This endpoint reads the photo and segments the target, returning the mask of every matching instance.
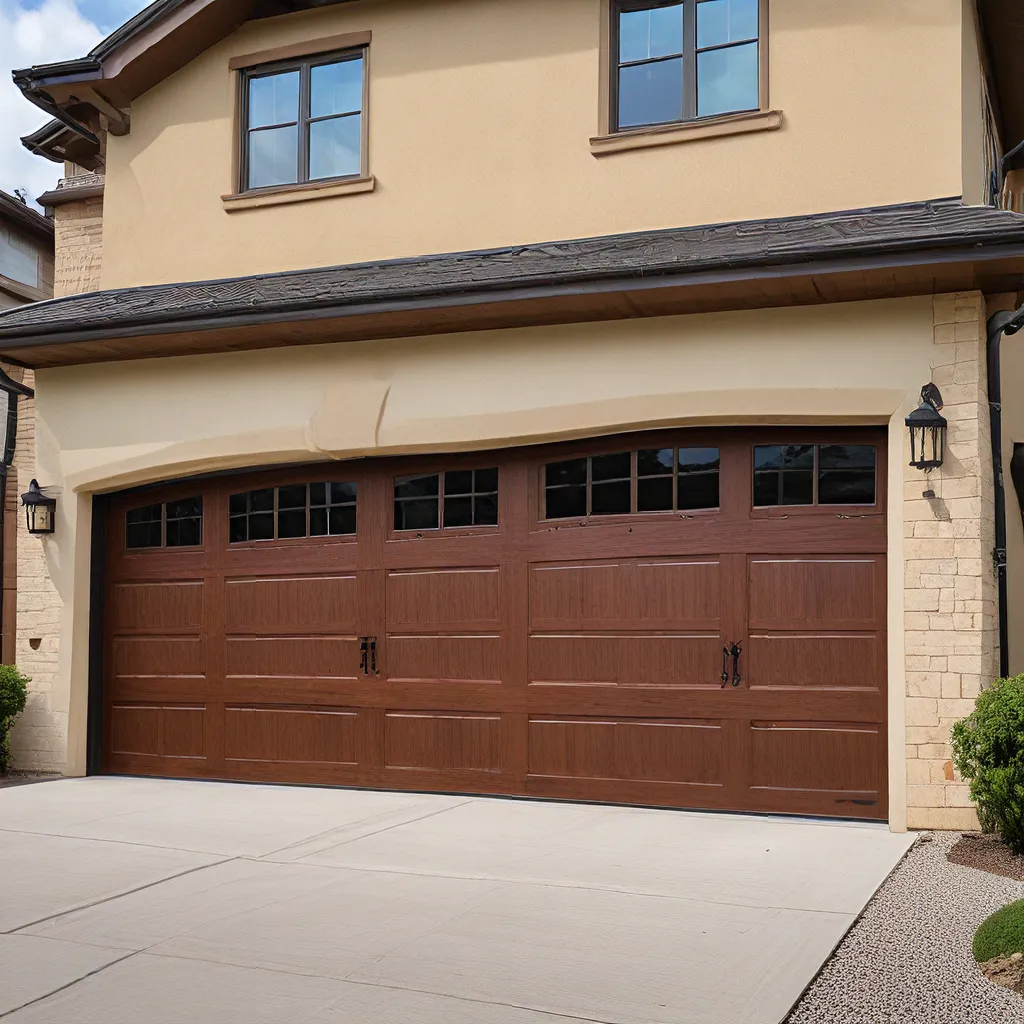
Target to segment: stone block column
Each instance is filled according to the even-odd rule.
[[[964,782],[956,776],[951,760],[950,731],[953,724],[972,711],[974,698],[998,674],[997,595],[994,561],[994,488],[986,378],[986,309],[981,292],[935,296],[932,380],[942,392],[949,429],[945,463],[928,475],[907,466],[904,473],[906,698],[908,824],[912,828],[976,829],[977,819]]]

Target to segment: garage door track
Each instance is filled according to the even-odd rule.
[[[778,1024],[912,841],[881,826],[474,798],[121,778],[91,778],[0,789],[0,1017],[11,1024],[490,1024],[720,1022]]]

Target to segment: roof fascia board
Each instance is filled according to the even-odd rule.
[[[122,326],[102,325],[42,334],[37,326],[5,332],[0,326],[0,356],[7,347],[22,349],[82,342],[163,336],[170,337],[186,332],[226,329],[262,325],[345,319],[349,317],[447,309],[517,301],[526,302],[559,297],[570,298],[609,294],[629,294],[747,282],[863,273],[871,271],[960,264],[976,264],[1009,259],[1020,260],[1024,268],[1024,244],[995,246],[982,252],[972,247],[939,251],[918,251],[872,257],[831,258],[798,263],[749,268],[721,269],[643,277],[635,276],[573,282],[502,287],[354,303],[315,308],[262,311],[213,316],[199,312],[172,320],[161,314]]]

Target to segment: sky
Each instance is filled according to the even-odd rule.
[[[31,201],[55,185],[63,166],[32,155],[21,146],[20,137],[39,127],[50,119],[46,113],[28,102],[11,81],[11,70],[83,56],[99,41],[145,6],[144,0],[0,0],[0,190],[10,193],[23,188]]]

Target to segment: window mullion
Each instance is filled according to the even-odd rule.
[[[310,87],[311,67],[307,62],[300,67],[299,119],[297,147],[298,155],[298,183],[309,182],[309,125],[311,109],[310,100]]]
[[[697,59],[696,55],[697,13],[697,0],[684,0],[683,75],[683,120],[694,120],[697,116]]]

